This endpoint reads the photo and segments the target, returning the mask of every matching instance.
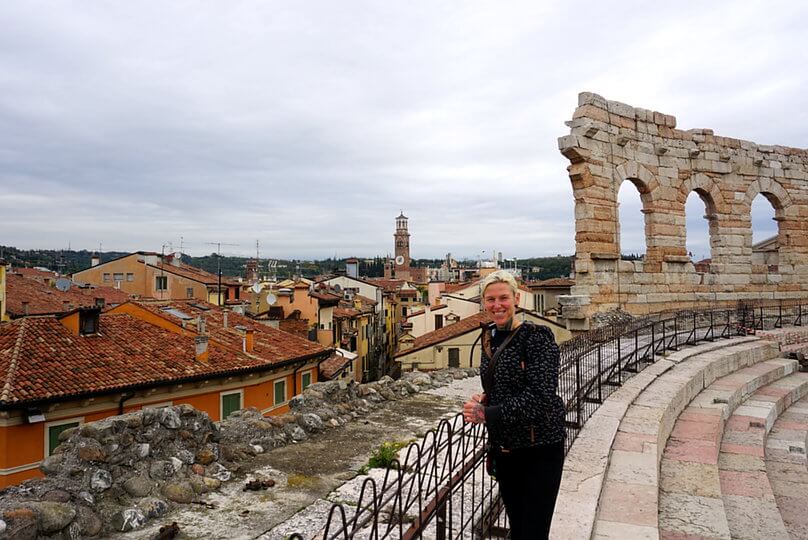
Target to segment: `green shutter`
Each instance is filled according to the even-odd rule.
[[[303,373],[301,379],[301,391],[311,384],[311,381],[312,377],[310,372],[306,372],[308,373]]]
[[[59,435],[63,432],[71,428],[79,426],[79,422],[71,422],[69,423],[52,426],[48,428],[48,457],[52,454],[56,447],[59,446]]]
[[[233,393],[231,394],[226,394],[221,396],[222,402],[222,419],[226,418],[232,413],[236,411],[241,409],[241,393]]]
[[[274,383],[274,404],[276,405],[282,403],[286,401],[285,390],[285,380],[279,380]]]

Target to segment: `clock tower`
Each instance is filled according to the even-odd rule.
[[[395,273],[395,277],[403,279],[409,279],[410,261],[410,235],[408,231],[408,218],[404,215],[402,211],[396,219],[396,229],[394,235],[394,249],[395,257],[392,265]]]

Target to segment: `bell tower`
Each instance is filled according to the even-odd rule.
[[[410,261],[410,242],[409,244],[410,235],[408,231],[408,219],[401,210],[400,214],[396,219],[396,229],[394,235],[395,257],[394,262],[395,276],[399,278],[409,279]]]

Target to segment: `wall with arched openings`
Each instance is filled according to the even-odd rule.
[[[808,297],[808,150],[760,144],[716,135],[709,129],[678,130],[675,117],[609,100],[592,93],[583,93],[570,123],[570,134],[559,138],[559,150],[571,161],[568,169],[575,200],[576,238],[575,285],[570,296],[562,298],[563,314],[571,329],[585,329],[593,312],[620,308],[637,315],[713,303],[726,304],[740,300]],[[625,182],[630,182],[640,195],[646,253],[641,260],[624,260],[622,248],[618,195]],[[686,202],[693,192],[702,200],[710,253],[707,260],[693,260],[687,248]],[[753,245],[751,211],[753,200],[761,194],[773,206],[777,234],[770,241]]]

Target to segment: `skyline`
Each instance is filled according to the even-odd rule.
[[[36,11],[20,1],[0,5],[4,34],[0,41],[0,213],[3,217],[2,243],[22,249],[86,249],[158,251],[170,242],[196,257],[216,250],[207,242],[238,243],[221,249],[223,255],[253,256],[259,239],[263,258],[294,259],[382,255],[393,251],[394,218],[401,209],[409,217],[413,258],[475,258],[494,249],[511,259],[574,253],[573,199],[564,159],[555,146],[583,91],[676,116],[679,129],[710,128],[718,135],[801,148],[808,148],[808,73],[793,66],[808,64],[808,48],[800,22],[808,16],[808,7],[796,2],[778,3],[776,10],[765,2],[700,4],[693,2],[647,8],[643,3],[553,5],[533,2],[439,6],[417,1],[406,6],[353,2],[350,9],[320,1],[293,6],[245,1],[228,7],[194,3],[60,4]],[[636,252],[643,243],[639,197],[621,193],[623,253]],[[698,257],[707,229],[692,196],[687,205],[688,247]],[[769,209],[755,201],[754,226],[764,237],[774,230]]]

